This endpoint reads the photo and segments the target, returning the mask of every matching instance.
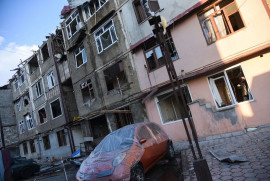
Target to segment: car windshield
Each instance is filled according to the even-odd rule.
[[[116,150],[120,150],[122,149],[131,147],[134,141],[134,131],[136,127],[135,125],[130,125],[125,127],[124,127],[113,132],[106,136],[95,149],[93,152],[95,154],[99,152],[111,152]]]

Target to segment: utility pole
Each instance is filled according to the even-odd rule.
[[[165,60],[165,63],[170,80],[171,86],[172,87],[174,96],[178,106],[180,108],[181,106],[180,102],[184,103],[183,104],[183,109],[180,109],[180,115],[181,115],[184,125],[184,126],[188,139],[193,156],[194,160],[193,159],[193,164],[196,175],[198,181],[212,181],[211,173],[210,172],[207,162],[203,157],[201,151],[198,141],[198,138],[194,123],[188,111],[188,107],[182,91],[181,89],[180,82],[177,75],[175,68],[170,56],[169,49],[166,42],[165,37],[163,32],[166,27],[164,27],[160,24],[162,24],[161,17],[159,16],[151,16],[153,17],[149,20],[149,24],[154,27],[153,32],[156,38],[157,42],[160,46],[163,56]],[[190,126],[192,136],[194,140],[198,155],[198,158],[194,149],[190,133],[185,118],[188,118],[189,128]]]

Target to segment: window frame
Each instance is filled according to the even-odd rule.
[[[156,105],[162,125],[166,125],[173,124],[178,122],[182,122],[183,120],[184,119],[179,119],[172,121],[164,123],[163,117],[162,116],[162,112],[160,107],[159,104],[158,96],[164,95],[165,94],[169,94],[173,92],[173,91],[174,90],[170,89],[159,93],[154,96],[154,98]],[[186,86],[189,92],[191,100],[192,103],[193,100],[192,95],[190,90],[188,84],[183,84],[182,83],[181,88],[185,86]],[[189,118],[185,118],[186,121]],[[174,96],[173,94],[172,96]]]
[[[56,132],[57,136],[58,144],[59,147],[67,146],[66,134],[64,130],[64,129]]]
[[[52,148],[51,147],[50,139],[49,135],[44,136],[42,137],[43,145],[44,150],[48,150]],[[45,145],[45,140],[46,141],[49,141],[47,142],[46,143]],[[48,139],[47,140],[47,138],[48,138]]]
[[[87,62],[87,55],[85,51],[84,45],[83,44],[79,46],[79,48],[74,51],[74,55],[76,64],[76,68],[79,68]],[[82,58],[83,60],[82,64],[81,64],[78,66],[77,56],[80,54],[82,54]],[[84,54],[86,58],[86,60],[84,60],[84,59]],[[78,52],[78,53],[75,52],[79,51]]]
[[[24,153],[24,155],[28,155],[28,148],[27,144],[28,146],[27,142],[23,142],[22,144]]]
[[[21,86],[25,81],[25,73],[22,69],[20,72],[19,79],[19,86]],[[22,79],[22,77],[23,77],[23,78]]]
[[[74,20],[76,21],[76,25],[80,24],[78,23],[81,22],[78,10],[76,9],[75,11],[71,13],[71,14],[65,21],[65,27],[68,39],[68,40],[70,39],[78,32],[77,29],[76,30],[74,33],[69,36],[68,28],[68,26],[71,32],[70,24],[71,26],[71,24]],[[67,24],[66,22],[70,19],[71,19],[69,23]],[[75,13],[75,17],[74,15]],[[76,28],[76,26],[74,27]]]
[[[19,121],[19,132],[20,134],[24,134],[25,132],[25,128],[24,119],[20,120]]]
[[[94,32],[94,36],[96,44],[98,54],[100,54],[104,51],[110,47],[118,41],[118,38],[114,23],[112,19],[111,19],[107,21],[104,24]],[[108,47],[107,46],[104,50],[102,42],[100,37],[107,32],[108,31],[109,31],[110,37],[112,41],[112,45],[111,43]],[[111,28],[113,28],[115,33],[115,37],[116,39],[117,40],[113,41],[111,30]],[[100,51],[99,52],[98,41],[99,40],[102,50]],[[105,29],[104,27],[110,23],[111,21],[112,25],[111,25]],[[100,30],[104,30],[103,31],[101,34],[97,35],[97,34]]]
[[[21,98],[19,98],[16,102],[16,108],[17,112],[20,112],[21,111],[22,105]]]
[[[38,110],[39,123],[40,125],[45,124],[48,120],[47,119],[47,115],[45,107],[46,106],[42,107]],[[40,117],[39,110],[40,112],[43,108],[45,110],[46,118],[45,119],[47,120],[42,123],[40,121]],[[43,119],[44,121],[44,118]]]
[[[35,153],[36,152],[35,141],[34,140],[30,140],[29,143],[30,147],[30,151],[31,153]]]
[[[36,97],[37,96],[36,98],[38,98],[42,96],[43,94],[41,84],[42,79],[40,79],[35,83],[34,87],[35,86]]]
[[[29,113],[28,113],[24,115],[24,118],[26,122],[27,128],[29,130],[31,130],[35,128],[33,115]],[[29,119],[27,119],[27,116],[29,116]]]
[[[92,79],[89,79],[85,82],[84,82],[80,85],[82,97],[83,98],[83,102],[84,104],[88,102],[89,101],[84,102],[84,99],[82,90],[86,88],[88,89],[88,92],[90,96],[89,95],[90,99],[90,103],[91,102],[95,100],[95,94],[93,84],[91,80]],[[93,91],[93,96],[91,92]]]
[[[49,90],[53,88],[54,86],[55,88],[55,79],[53,73],[53,71],[52,71],[48,74],[47,75],[47,81]]]
[[[204,9],[199,13],[197,15],[199,22],[201,28],[204,36],[208,46],[218,41],[234,34],[235,33],[240,31],[246,28],[246,25],[244,20],[237,3],[236,4],[236,0],[232,0],[234,1],[230,3],[220,9],[217,10],[216,5],[217,5],[224,0],[217,0],[217,1],[213,3]],[[218,15],[219,12],[224,12],[220,14],[223,15],[224,15],[225,21],[230,31],[230,33],[222,37],[221,37],[219,32],[218,27],[214,19],[214,17]],[[202,24],[202,22],[207,19],[209,19],[211,23],[212,27],[216,37],[216,40],[211,42],[209,42],[207,37],[206,37]],[[233,29],[231,23],[229,19],[229,16],[238,12],[241,18],[243,25],[243,27],[235,31]],[[224,9],[234,3],[235,3],[237,10],[232,12],[233,13],[227,14],[224,10]],[[212,9],[215,11],[209,15],[203,20],[201,21],[199,17],[211,9]]]
[[[50,108],[52,119],[53,120],[58,118],[62,116],[63,114],[62,104],[61,103],[60,98],[56,98],[56,99],[50,102]],[[52,105],[51,104],[56,101],[59,100],[59,101],[60,106],[61,114],[55,117],[53,117]]]
[[[82,7],[83,15],[86,22],[88,20],[99,11],[109,0],[106,0],[104,4],[102,5],[101,6],[100,0],[96,0],[99,2],[99,8],[95,10],[95,13],[91,14],[91,12],[89,2],[82,6],[84,7]],[[85,8],[87,8],[89,12],[90,16],[86,16],[88,15],[85,13]]]
[[[224,110],[229,109],[233,107],[235,107],[239,105],[251,102],[255,101],[254,100],[254,96],[252,92],[248,82],[246,78],[245,73],[243,69],[241,64],[238,64],[231,67],[225,69],[216,73],[212,74],[207,77],[207,80],[211,94],[217,110]],[[248,88],[249,91],[252,96],[252,99],[246,101],[238,102],[233,92],[233,90],[230,83],[229,78],[226,72],[226,71],[237,67],[240,67],[244,76],[245,77]],[[227,106],[221,107],[218,106],[216,102],[215,97],[212,91],[212,88],[210,84],[209,79],[210,78],[216,75],[220,74],[221,73],[225,74],[223,75],[225,76],[220,76],[214,79],[216,79],[220,77],[224,77],[224,78],[226,85],[228,88],[229,93],[232,100],[232,104]]]

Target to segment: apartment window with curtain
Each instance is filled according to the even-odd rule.
[[[165,58],[164,58],[160,47],[154,38],[152,38],[144,43],[143,46],[144,51],[147,65],[149,71],[153,71],[165,65]],[[170,31],[167,31],[166,36],[165,35],[167,46],[168,46],[171,58],[172,61],[177,60],[179,57],[174,44]]]
[[[222,108],[234,105],[238,103],[249,101],[253,100],[253,96],[249,87],[247,83],[246,78],[240,65],[232,68],[223,71],[212,76],[208,78],[211,91],[217,108]]]
[[[147,19],[150,15],[149,13],[145,11],[144,7],[145,7],[149,6],[147,5],[147,1],[145,0],[143,0],[143,3],[141,3],[141,0],[134,0],[133,3],[134,9],[138,22],[139,23],[140,23]],[[149,0],[149,5],[152,12],[156,12],[160,9],[159,5],[158,0]]]
[[[243,28],[244,28],[244,23],[241,16],[237,5],[235,1],[236,0],[224,0],[220,1],[217,1],[208,7],[207,10],[199,14],[198,15],[199,20],[204,34],[208,44],[210,44],[239,30]]]

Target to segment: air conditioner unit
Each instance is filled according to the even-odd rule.
[[[82,22],[79,22],[76,26],[76,31],[80,31],[79,30],[84,28],[85,26],[86,25]]]

